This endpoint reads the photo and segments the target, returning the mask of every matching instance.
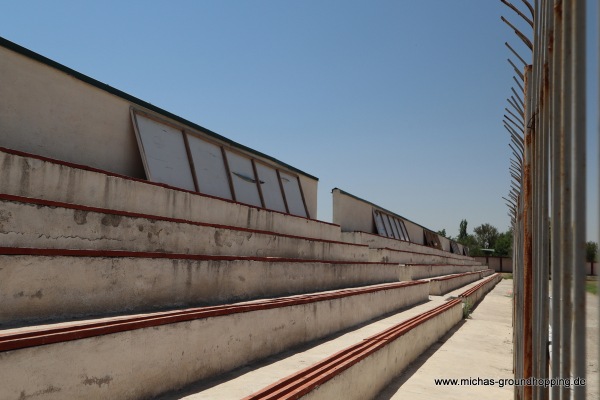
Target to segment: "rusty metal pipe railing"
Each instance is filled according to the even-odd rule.
[[[516,378],[586,378],[585,319],[585,245],[586,109],[585,75],[586,55],[585,0],[536,0],[534,7],[526,0],[521,1],[531,12],[532,20],[507,0],[500,0],[532,27],[532,41],[505,18],[501,18],[532,51],[532,62],[528,63],[506,42],[507,48],[525,65],[524,86],[513,76],[524,97],[512,87],[512,94],[507,101],[515,112],[507,108],[502,122],[511,139],[509,146],[512,152],[509,169],[510,187],[506,203],[514,232],[513,249],[514,266],[513,279],[515,297],[513,314],[514,370]],[[550,389],[524,386],[515,388],[515,399],[585,399],[585,386],[555,386]],[[547,342],[551,325],[551,345]],[[516,65],[509,59],[510,64],[514,70]],[[552,297],[550,301],[550,277]],[[547,358],[548,350],[552,361]]]

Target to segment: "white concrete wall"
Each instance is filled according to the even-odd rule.
[[[332,190],[333,204],[333,223],[340,225],[342,232],[351,232],[355,231],[375,233],[376,229],[373,219],[373,206],[367,203],[358,200],[343,193],[338,189]]]
[[[474,282],[484,277],[492,274],[494,272],[491,270],[486,270],[479,273],[471,273],[467,275],[459,275],[446,279],[434,279],[430,280],[430,294],[439,296],[447,293],[453,290],[461,287],[469,283]]]
[[[301,398],[305,400],[329,400],[333,399],[356,400],[373,399],[381,391],[411,363],[421,354],[438,340],[462,319],[462,307],[459,302],[454,307],[415,327],[406,333],[347,369],[322,384]]]
[[[126,251],[264,257],[278,257],[301,258],[311,260],[355,261],[368,261],[367,247],[359,245],[308,239],[234,229],[133,217],[67,208],[43,206],[34,204],[0,200],[0,213],[3,217],[0,227],[0,246],[67,249],[122,250]]]
[[[0,97],[0,146],[47,156],[71,162],[79,163],[138,178],[144,178],[145,174],[137,145],[129,110],[131,104],[127,101],[75,78],[59,70],[0,46],[0,86],[2,90]]]
[[[242,260],[230,261],[173,259],[82,257],[58,256],[0,256],[0,325],[13,325],[88,316],[100,316],[194,306],[228,303],[252,299],[283,296],[370,285],[397,281],[400,267],[383,264],[351,264],[307,262],[275,262]]]
[[[341,239],[340,228],[335,225],[265,210],[219,199],[172,189],[143,182],[71,167],[30,157],[25,157],[0,151],[0,178],[2,193],[28,197],[159,216],[209,223],[276,232],[293,235],[337,241]],[[308,194],[316,197],[316,193]]]
[[[146,178],[130,115],[130,106],[144,109],[139,104],[101,89],[51,66],[0,45],[0,85],[2,89],[0,97],[0,147],[4,147],[89,166],[136,178]],[[316,218],[317,202],[317,181],[308,176],[300,175],[307,206],[312,218]],[[253,157],[287,171],[286,167],[252,153]],[[246,152],[236,147],[237,151]]]
[[[164,392],[180,388],[195,381],[217,375],[259,359],[281,352],[293,346],[317,339],[376,317],[427,300],[428,284],[422,284],[312,303],[201,319],[178,323],[11,351],[0,352],[0,376],[4,379],[0,389],[0,399],[28,398],[35,394],[37,399],[44,400],[83,399],[90,400],[150,398]]]

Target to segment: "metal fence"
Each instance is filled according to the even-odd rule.
[[[510,10],[509,18],[501,17],[531,54],[524,57],[509,43],[505,44],[516,61],[508,60],[516,74],[513,78],[517,86],[512,88],[503,122],[511,138],[512,157],[509,169],[512,180],[507,202],[514,232],[513,255],[514,301],[513,326],[515,379],[557,379],[586,378],[586,297],[585,293],[586,193],[586,1],[568,0],[523,0],[516,6],[506,0],[501,0]],[[550,387],[531,385],[515,387],[515,399],[585,399],[585,386],[557,385]],[[516,24],[508,20],[517,18]]]

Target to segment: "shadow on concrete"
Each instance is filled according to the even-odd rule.
[[[321,339],[305,343],[264,359],[253,362],[247,365],[225,373],[219,374],[215,377],[201,380],[191,384],[187,385],[182,389],[164,394],[155,398],[155,400],[178,400],[209,389],[216,386],[237,378],[247,373],[267,366],[308,350],[319,345],[335,339],[345,334],[389,317],[417,306],[428,303],[432,300],[427,300],[398,310],[385,314],[357,325],[352,326],[336,333],[325,337]],[[272,383],[276,382],[279,379],[274,379]]]
[[[378,395],[375,399],[378,400],[387,400],[391,399],[401,386],[409,379],[426,363],[428,359],[436,353],[438,349],[456,333],[468,320],[462,319],[457,324],[435,343],[424,352],[398,376],[392,380],[388,386],[381,392]]]

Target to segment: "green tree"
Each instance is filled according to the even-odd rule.
[[[499,234],[498,238],[494,247],[495,251],[494,255],[501,256],[508,256],[512,255],[513,233],[511,228],[505,232]]]
[[[466,239],[468,235],[467,231],[467,227],[468,223],[466,219],[462,219],[460,223],[459,230],[458,240],[465,239]]]
[[[474,228],[476,239],[480,247],[486,249],[493,249],[499,236],[498,230],[490,224],[486,223]]]
[[[467,234],[466,237],[456,240],[461,244],[469,248],[469,254],[471,257],[482,256],[484,255],[474,235]]]
[[[446,238],[448,237],[446,232],[445,228],[439,231],[437,231],[437,234],[441,236]]]
[[[592,241],[588,241],[586,244],[586,261],[589,262],[598,262],[598,243]]]

